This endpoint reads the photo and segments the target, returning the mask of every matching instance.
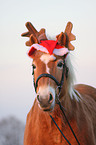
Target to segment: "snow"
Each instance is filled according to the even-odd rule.
[[[24,131],[25,125],[20,121],[16,118],[14,117],[9,117],[5,119],[2,119],[0,122],[0,145],[23,145],[23,141]]]

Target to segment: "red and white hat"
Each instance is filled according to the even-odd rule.
[[[35,50],[38,50],[43,52],[48,53],[51,55],[54,54],[60,56],[62,56],[68,54],[69,52],[68,48],[64,47],[63,48],[60,44],[59,46],[57,39],[56,41],[54,40],[41,40],[41,42],[42,43],[38,44],[37,43],[32,45],[28,52],[28,55],[31,56]]]

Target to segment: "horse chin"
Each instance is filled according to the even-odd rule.
[[[54,110],[54,106],[52,105],[49,107],[41,107],[41,106],[38,102],[38,105],[40,109],[41,110],[45,112],[52,112]]]
[[[43,109],[44,112],[52,112],[54,110],[52,109]]]

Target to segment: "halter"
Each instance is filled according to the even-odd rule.
[[[63,62],[63,68],[62,75],[60,83],[59,83],[55,77],[50,74],[45,73],[38,76],[37,81],[36,79],[36,84],[34,80],[35,93],[36,92],[38,85],[38,80],[39,82],[40,78],[45,77],[52,78],[50,79],[54,80],[57,86],[58,89],[59,87],[59,94],[57,100],[58,102],[57,103],[59,106],[65,118],[72,133],[74,137],[78,144],[79,145],[80,145],[80,144],[71,126],[68,120],[64,111],[64,108],[61,104],[59,100],[59,96],[61,91],[62,86],[64,82],[64,73],[67,73],[65,75],[67,80],[68,74],[68,70],[69,70],[67,66],[66,67],[65,59]],[[50,115],[51,118],[58,129],[62,135],[63,137],[69,145],[71,145],[71,144],[65,136],[57,124],[52,116]]]
[[[64,73],[66,68],[66,79],[68,76],[68,68],[65,63],[65,59],[63,62],[63,70],[61,79],[60,84],[55,77],[53,75],[45,73],[38,76],[37,80],[36,81],[36,85],[34,80],[34,84],[35,90],[36,92],[38,85],[38,81],[41,79],[39,78],[46,77],[50,78],[55,81],[56,84],[59,89],[59,93],[60,92],[64,81]]]

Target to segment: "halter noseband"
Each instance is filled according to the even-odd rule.
[[[59,93],[60,92],[64,81],[64,76],[65,70],[66,68],[66,79],[68,76],[68,68],[65,63],[65,59],[63,62],[63,68],[62,75],[60,83],[57,81],[57,80],[53,75],[45,73],[38,76],[38,77],[35,84],[35,81],[34,84],[35,90],[36,92],[38,85],[38,81],[41,79],[39,78],[45,77],[52,78],[50,79],[54,80],[59,89]]]

